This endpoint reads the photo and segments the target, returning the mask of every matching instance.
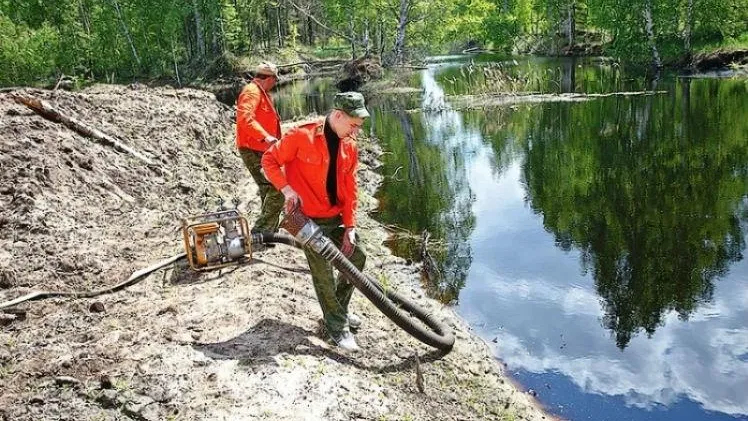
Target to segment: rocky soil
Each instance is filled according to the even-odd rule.
[[[251,264],[197,275],[180,263],[156,273],[125,291],[90,299],[55,299],[25,303],[13,312],[0,312],[0,420],[184,420],[223,419],[322,420],[547,419],[531,395],[515,389],[490,351],[450,309],[422,295],[417,268],[392,255],[381,245],[387,233],[365,213],[376,205],[371,196],[379,182],[376,172],[377,145],[362,141],[362,180],[361,233],[369,258],[366,271],[436,313],[457,331],[454,351],[445,357],[407,336],[359,294],[355,294],[351,307],[365,322],[357,337],[364,352],[344,354],[321,338],[319,309],[302,252],[282,245],[256,254]],[[256,189],[233,147],[233,110],[208,93],[197,90],[100,85],[78,93],[27,90],[24,94],[47,100],[64,112],[121,140],[158,161],[158,168],[147,168],[137,160],[43,118],[1,92],[0,96],[0,303],[35,290],[91,289],[121,282],[134,271],[182,251],[178,220],[184,216],[236,205],[252,221],[259,208]],[[423,391],[419,391],[416,372],[422,373]]]

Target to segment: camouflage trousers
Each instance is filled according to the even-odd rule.
[[[329,335],[335,335],[348,329],[348,306],[353,292],[354,286],[339,274],[336,279],[332,264],[311,250],[304,249],[312,275],[314,288],[323,313],[325,326]],[[344,230],[342,220],[339,216],[330,218],[312,218],[320,227],[325,236],[331,240],[340,249]],[[365,264],[366,256],[357,244],[352,255],[348,258],[355,267],[362,271]]]
[[[262,152],[246,149],[238,149],[244,163],[258,187],[261,200],[261,212],[250,232],[260,232],[264,231],[275,232],[278,230],[280,213],[284,205],[284,197],[266,178],[262,172],[261,164]]]

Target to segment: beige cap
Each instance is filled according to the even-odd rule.
[[[272,63],[268,62],[263,62],[257,66],[255,74],[258,75],[264,75],[278,77],[278,69],[276,65]]]

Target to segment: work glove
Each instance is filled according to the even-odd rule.
[[[267,143],[271,144],[271,145],[278,141],[279,140],[275,137],[271,135],[269,135],[263,139]]]
[[[341,252],[347,257],[351,257],[355,248],[357,242],[355,228],[350,227],[345,229],[343,236],[341,247]]]
[[[295,190],[289,185],[288,185],[281,189],[281,193],[282,193],[285,199],[284,205],[285,213],[289,214],[297,207],[301,205],[301,200],[299,196]]]

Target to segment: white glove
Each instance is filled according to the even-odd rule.
[[[287,215],[297,207],[301,205],[301,201],[300,197],[294,189],[289,185],[288,185],[281,189],[281,193],[284,195],[285,203],[284,207]]]
[[[341,247],[341,251],[346,257],[350,257],[353,253],[357,242],[356,239],[356,233],[354,227],[350,227],[345,229],[343,236]]]

